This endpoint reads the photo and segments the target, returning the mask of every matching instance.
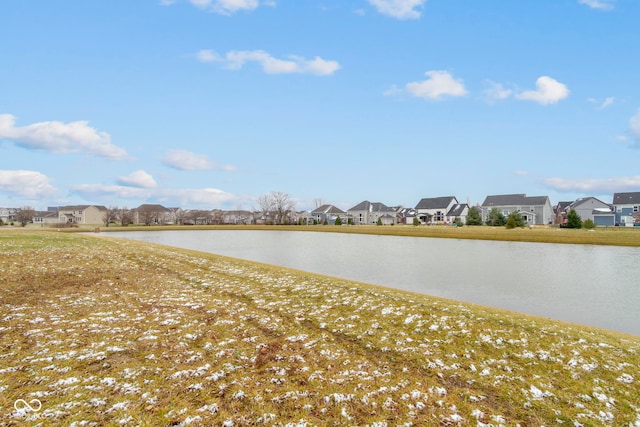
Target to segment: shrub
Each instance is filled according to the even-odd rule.
[[[414,217],[413,222],[413,226],[419,226],[420,224],[420,222],[418,218],[416,217]]]
[[[597,226],[596,225],[594,221],[590,219],[587,219],[582,222],[582,227],[589,230],[593,229]]]
[[[335,225],[342,225],[342,221],[340,217],[338,216],[335,221]]]

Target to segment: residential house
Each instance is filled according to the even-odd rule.
[[[413,225],[414,218],[416,218],[417,214],[414,208],[410,208],[398,207],[396,210],[397,222],[400,224],[406,224]]]
[[[574,202],[568,201],[563,201],[557,203],[553,208],[554,215],[554,219],[553,224],[557,225],[566,224],[566,215],[567,211],[565,209]]]
[[[35,211],[35,214],[33,218],[33,224],[49,225],[58,224],[59,220],[58,212],[57,208],[48,208],[48,211]]]
[[[446,197],[426,198],[421,199],[415,207],[416,214],[421,223],[426,224],[435,224],[448,222],[447,217],[448,214],[454,206],[459,204],[457,200],[454,196],[444,196]]]
[[[134,224],[155,225],[162,225],[174,222],[170,210],[163,206],[158,204],[143,204],[132,210]]]
[[[639,217],[640,213],[640,192],[626,192],[622,193],[614,193],[613,198],[613,205],[615,213],[615,221],[616,225],[625,226],[632,226],[637,223],[640,223]]]
[[[75,224],[85,224],[98,225],[103,224],[107,213],[107,208],[103,206],[89,205],[76,205],[74,206],[62,206],[57,208],[57,213],[58,223]]]
[[[462,224],[466,224],[469,208],[468,204],[461,204],[457,203],[459,204],[454,204],[451,208],[447,213],[446,218],[446,223],[453,223],[457,220],[461,220]]]
[[[615,225],[615,215],[611,208],[611,206],[594,197],[584,197],[576,200],[564,208],[565,213],[564,217],[566,222],[566,214],[573,209],[580,217],[583,221],[588,220],[592,220],[596,225],[600,226]]]
[[[16,220],[17,212],[18,214],[18,209],[16,208],[8,208],[0,207],[0,221],[5,224],[10,223]]]
[[[347,213],[333,205],[325,204],[311,211],[312,222],[313,221],[318,224],[324,224],[326,220],[326,222],[331,225],[335,224],[336,220],[339,216],[341,220],[345,225],[347,222]]]
[[[513,212],[518,212],[528,225],[543,225],[552,224],[554,219],[553,210],[550,200],[548,196],[539,196],[529,197],[524,194],[511,194],[507,195],[495,195],[487,196],[481,206],[483,222],[487,220],[489,212],[495,207],[506,217]]]
[[[385,205],[385,204],[378,202],[370,202],[365,200],[346,211],[353,219],[354,224],[358,225],[367,224],[377,224],[379,218],[383,225],[392,225],[397,223],[396,214],[394,209]]]
[[[230,211],[224,211],[222,216],[222,220],[224,224],[254,224],[253,214],[251,211],[241,210],[232,210]]]

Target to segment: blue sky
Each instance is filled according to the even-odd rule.
[[[591,195],[610,203],[614,192],[640,191],[640,2],[633,0],[302,0],[8,0],[0,5],[0,206],[42,208],[82,203],[134,207],[146,202],[197,209],[252,209],[258,196],[277,190],[291,195],[300,210],[313,208],[317,199],[347,209],[364,200],[414,207],[424,197],[456,196],[460,202],[481,203],[487,195],[521,193],[531,196],[548,195],[553,203]]]

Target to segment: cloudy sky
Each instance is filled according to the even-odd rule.
[[[0,6],[0,206],[37,208],[74,204],[136,207],[144,202],[201,209],[251,209],[259,196],[276,190],[290,194],[300,209],[313,208],[317,198],[346,209],[364,200],[414,207],[422,197],[456,196],[460,202],[481,203],[487,195],[521,193],[531,196],[548,195],[553,203],[591,195],[610,203],[613,192],[640,191],[640,2],[636,0],[304,0],[6,0]]]

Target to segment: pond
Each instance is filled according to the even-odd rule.
[[[270,264],[462,301],[634,334],[640,336],[640,248],[603,246],[405,237],[334,233],[252,230],[183,230],[185,231],[115,232],[107,235],[191,249]]]

